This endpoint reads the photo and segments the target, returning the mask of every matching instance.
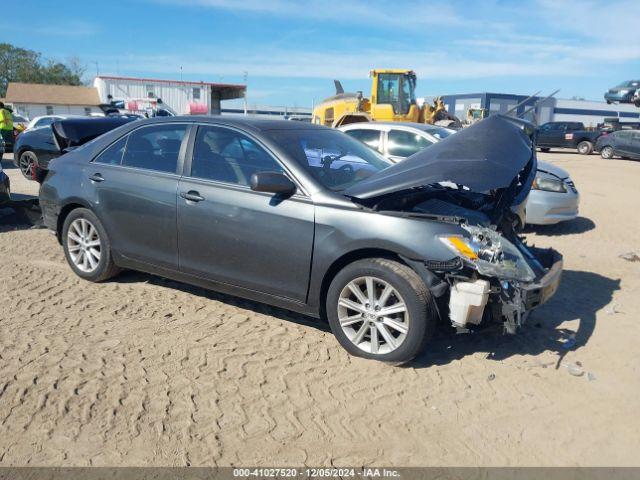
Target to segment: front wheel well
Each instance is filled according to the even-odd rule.
[[[78,208],[85,208],[85,206],[81,204],[77,203],[71,203],[64,206],[61,210],[57,220],[56,231],[56,235],[58,239],[59,243],[62,243],[62,229],[65,221],[68,215],[74,210]]]
[[[366,248],[349,252],[343,255],[334,261],[326,272],[322,281],[319,302],[319,308],[320,318],[326,319],[326,311],[325,307],[327,294],[330,284],[337,274],[347,265],[356,261],[368,258],[384,258],[396,261],[406,265],[406,264],[398,254],[389,250],[372,248]]]

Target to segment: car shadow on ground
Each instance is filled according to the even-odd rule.
[[[29,229],[34,228],[43,228],[41,213],[37,198],[25,195],[16,194],[12,194],[12,201],[0,206],[0,233],[8,231]]]
[[[620,280],[614,280],[592,272],[567,270],[563,274],[562,281],[557,293],[546,305],[535,311],[516,335],[504,335],[500,327],[483,329],[472,334],[457,334],[443,322],[438,328],[434,337],[427,345],[424,352],[405,366],[411,368],[426,368],[451,362],[479,352],[486,352],[488,360],[500,361],[515,355],[538,355],[544,352],[552,352],[558,355],[554,367],[559,368],[566,354],[572,350],[587,344],[596,326],[596,313],[611,302],[614,292],[620,288]],[[127,283],[143,282],[174,289],[211,300],[222,302],[235,307],[313,328],[323,332],[330,332],[328,324],[324,321],[283,309],[167,279],[143,273],[125,272],[113,281]],[[578,320],[578,328],[563,326],[564,322]]]
[[[524,233],[534,233],[538,235],[554,236],[585,233],[596,228],[596,224],[588,218],[584,217],[578,217],[568,221],[562,222],[552,225],[527,225],[524,230]]]
[[[534,311],[526,323],[516,335],[505,335],[500,328],[483,330],[470,334],[456,334],[450,329],[439,329],[435,337],[427,346],[424,353],[406,366],[420,368],[436,365],[443,365],[478,352],[487,352],[487,359],[500,361],[515,355],[538,355],[544,352],[553,352],[558,354],[554,367],[559,368],[566,354],[572,350],[587,344],[596,327],[596,313],[611,302],[614,292],[620,288],[620,280],[606,277],[592,272],[565,270],[557,293],[548,303]],[[579,320],[577,328],[563,326],[563,322]]]
[[[324,332],[331,332],[328,323],[324,321],[288,310],[253,301],[203,288],[153,275],[140,272],[126,271],[112,280],[115,282],[124,283],[146,283],[178,290],[210,300],[217,301],[256,313],[271,316],[289,322],[311,327]]]

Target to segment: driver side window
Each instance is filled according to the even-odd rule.
[[[285,173],[283,169],[276,160],[254,141],[242,134],[229,129],[210,126],[200,126],[196,137],[193,154],[191,170],[192,177],[248,186],[253,173],[268,171]]]

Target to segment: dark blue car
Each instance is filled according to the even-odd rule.
[[[601,136],[597,143],[596,148],[601,154],[602,158],[609,159],[618,156],[625,158],[640,159],[640,130],[619,130],[607,135]]]

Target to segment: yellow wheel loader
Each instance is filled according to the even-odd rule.
[[[419,106],[415,98],[416,75],[413,71],[404,69],[377,69],[371,71],[372,85],[370,98],[365,98],[361,92],[351,93],[345,93],[339,81],[335,79],[336,95],[326,99],[315,107],[313,113],[313,123],[334,127],[352,123],[374,121],[390,121],[428,123],[432,124],[439,123],[445,126],[459,126],[460,122],[455,116],[448,114],[441,98],[436,98],[433,105],[426,104]]]

